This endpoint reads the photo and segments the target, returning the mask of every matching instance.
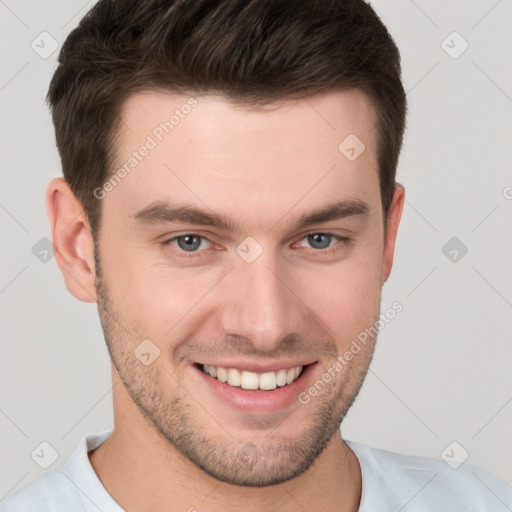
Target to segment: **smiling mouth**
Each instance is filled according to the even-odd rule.
[[[230,386],[244,389],[245,390],[259,390],[268,391],[291,384],[301,376],[303,371],[308,365],[304,366],[300,366],[274,371],[259,373],[249,371],[197,363],[195,366],[211,377]]]

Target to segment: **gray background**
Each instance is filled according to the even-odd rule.
[[[406,203],[398,239],[393,273],[384,288],[382,312],[399,300],[404,310],[381,331],[375,359],[358,401],[342,425],[345,438],[400,452],[459,460],[468,453],[467,462],[478,465],[512,482],[512,342],[512,239],[510,235],[512,207],[512,149],[512,58],[512,0],[445,1],[380,0],[372,3],[400,47],[409,106],[408,129],[397,178],[406,187]],[[40,442],[48,442],[59,455],[50,468],[63,464],[84,434],[113,427],[110,366],[95,305],[80,302],[68,293],[54,258],[41,262],[44,252],[42,238],[50,236],[44,202],[46,184],[61,172],[50,117],[44,99],[59,50],[48,56],[53,38],[58,46],[94,2],[0,0],[2,63],[0,70],[1,140],[0,216],[1,238],[0,312],[2,316],[0,429],[1,441],[0,496],[20,487],[44,472],[30,454],[52,451]],[[455,246],[442,247],[455,236]],[[464,43],[454,30],[470,45],[463,54]],[[462,243],[469,251],[462,256]]]

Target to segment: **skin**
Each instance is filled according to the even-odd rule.
[[[98,237],[99,253],[96,262],[90,227],[78,201],[61,177],[51,181],[47,191],[47,207],[58,263],[69,291],[80,300],[97,304],[112,362],[115,431],[103,445],[89,454],[91,464],[109,493],[126,511],[159,510],[239,511],[242,502],[244,511],[289,510],[357,510],[361,494],[361,471],[356,457],[341,438],[339,425],[356,396],[368,370],[375,344],[374,338],[305,406],[298,401],[276,412],[243,412],[221,400],[205,383],[192,363],[214,361],[256,361],[260,363],[301,359],[316,362],[299,391],[306,390],[330,368],[364,329],[373,326],[379,317],[382,285],[391,273],[396,236],[404,204],[404,187],[397,184],[386,223],[383,218],[376,156],[375,117],[369,98],[357,90],[318,95],[307,100],[280,102],[261,110],[235,106],[218,95],[195,96],[199,104],[139,164],[101,200],[102,226]],[[124,105],[116,150],[116,170],[161,122],[188,100],[188,96],[149,91],[131,96]],[[241,228],[232,234],[216,227],[173,222],[148,225],[134,221],[133,214],[158,199],[183,202],[234,219]],[[368,214],[321,222],[301,230],[294,228],[299,217],[334,200],[358,199],[369,206]],[[356,134],[367,148],[355,161],[349,161],[337,148],[348,134]],[[147,367],[132,353],[144,339],[150,339],[161,354]],[[250,235],[264,250],[251,264],[243,260],[235,249]],[[176,235],[198,234],[206,238],[196,252],[187,252],[176,242],[162,243]],[[326,250],[312,244],[308,234],[327,233],[351,238],[348,245],[328,237]]]

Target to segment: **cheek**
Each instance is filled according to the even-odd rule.
[[[381,292],[381,262],[378,258],[378,249],[374,247],[373,251],[361,251],[350,258],[333,266],[320,267],[303,272],[297,279],[300,291],[298,294],[330,330],[330,335],[337,340],[341,348],[349,344],[366,328],[374,324],[380,312]]]
[[[131,256],[126,256],[115,265],[110,265],[110,269],[104,273],[108,276],[109,286],[117,306],[122,308],[119,313],[138,335],[149,338],[162,348],[181,336],[187,335],[182,331],[192,319],[197,320],[202,305],[201,301],[222,277],[220,270],[205,267],[199,268],[177,269],[162,263],[148,263],[148,253],[133,251]]]
[[[222,278],[228,268],[222,266],[208,265],[183,268],[170,267],[162,261],[150,263],[147,249],[128,246],[116,232],[106,234],[108,242],[102,244],[109,252],[102,254],[102,266],[114,303],[121,309],[117,312],[130,327],[140,336],[154,340],[161,348],[191,334],[208,320],[209,314],[218,313],[216,304],[208,300],[222,289]],[[290,264],[284,273],[291,289],[331,330],[329,334],[341,344],[346,345],[366,327],[373,324],[379,313],[381,284],[381,249],[378,243],[360,242],[345,259],[331,264],[309,263],[297,266]],[[366,240],[379,240],[376,232],[373,238],[367,236]]]

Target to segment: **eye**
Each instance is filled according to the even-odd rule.
[[[341,247],[348,246],[351,241],[350,238],[329,233],[317,232],[304,236],[301,240],[295,247],[304,247],[304,241],[315,250],[312,252],[321,255],[329,254],[338,251]],[[182,253],[188,253],[189,257],[200,256],[202,250],[207,249],[214,244],[205,237],[196,233],[186,233],[186,234],[175,236],[160,243],[165,247],[172,246],[174,251],[179,255],[188,256]]]
[[[306,241],[313,248],[318,250],[317,252],[325,253],[329,253],[335,251],[339,249],[339,245],[343,246],[347,246],[350,242],[350,238],[332,234],[319,232],[310,234],[304,237],[301,242]],[[339,242],[333,245],[332,242]]]
[[[203,242],[207,244],[211,243],[204,237],[198,234],[188,233],[188,234],[177,236],[167,240],[162,243],[165,245],[174,245],[172,246],[177,247],[182,251],[191,253],[198,252],[198,250],[208,248],[204,246]]]

